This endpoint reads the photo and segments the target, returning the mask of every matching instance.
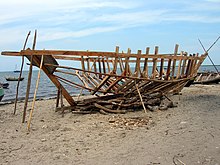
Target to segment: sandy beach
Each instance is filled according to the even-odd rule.
[[[97,113],[84,115],[80,114],[73,114],[70,112],[66,112],[63,118],[60,112],[55,112],[55,104],[56,100],[45,100],[37,101],[35,108],[30,132],[27,131],[27,123],[21,124],[23,106],[22,102],[18,104],[17,114],[13,115],[14,104],[0,105],[0,164],[4,165],[8,164],[12,165],[35,164],[47,165],[74,164],[91,164],[101,165],[105,164],[110,165],[116,164],[121,165],[167,165],[178,164],[195,165],[199,164],[206,165],[220,165],[220,85],[197,85],[182,89],[182,95],[177,95],[170,97],[173,101],[178,103],[176,107],[164,111],[156,110],[158,111],[144,113],[144,111],[130,112],[125,114],[115,115],[117,114],[105,115]],[[29,104],[29,111],[31,106],[31,101]]]

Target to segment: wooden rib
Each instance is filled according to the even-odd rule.
[[[182,63],[182,59],[179,61],[177,75],[176,74],[176,79],[179,79],[181,70]],[[181,51],[181,55],[183,56],[183,51]]]
[[[103,71],[103,73],[106,73],[106,70],[104,58],[102,58]]]
[[[96,61],[95,59],[94,64],[94,72],[97,72]]]
[[[185,71],[187,59],[184,59],[182,67],[182,69],[181,74],[183,78],[185,75]],[[187,53],[185,51],[184,56],[187,56]]]
[[[91,71],[89,70],[91,70],[90,65],[90,60],[88,56],[87,61],[87,70]]]
[[[110,77],[111,76],[105,76],[105,77],[100,84],[96,86],[93,92],[91,92],[91,95],[94,95],[106,82],[106,80],[107,82]]]
[[[140,72],[140,61],[141,49],[140,51],[139,49],[137,54],[139,55],[136,59],[136,63],[135,70],[137,77],[139,76]]]
[[[169,58],[167,69],[165,80],[168,80],[170,75],[170,69],[172,60],[170,59]]]
[[[80,76],[79,71],[76,71],[75,74],[81,81],[84,85],[85,87],[89,88],[88,84],[84,81],[84,79]]]
[[[174,77],[175,73],[176,61],[175,56],[177,56],[178,50],[179,45],[177,44],[176,43],[174,53],[174,57],[172,67],[172,80]]]
[[[92,88],[83,86],[83,85],[78,84],[74,82],[61,77],[56,75],[54,75],[55,77],[62,80],[74,85],[84,89],[90,90],[94,90]]]
[[[121,58],[119,58],[119,64],[121,72],[121,74],[124,70],[123,62]]]
[[[95,86],[91,80],[85,75],[86,73],[84,74],[83,72],[82,76],[92,87],[96,87]],[[90,75],[89,74],[89,73],[86,74]]]
[[[130,72],[129,69],[129,65],[128,60],[129,62],[129,56],[131,52],[130,48],[128,48],[127,52],[127,56],[125,58],[125,74],[126,76],[130,75],[129,72]]]
[[[161,80],[164,74],[164,58],[161,59],[160,68],[160,75],[159,76]]]
[[[118,77],[114,82],[109,85],[109,86],[105,91],[105,93],[107,93],[114,87],[115,87],[116,84],[123,79],[122,77]]]
[[[192,69],[191,72],[191,76],[196,75],[197,70],[195,70],[197,64],[197,60],[193,60],[193,64],[191,68]],[[194,56],[197,57],[198,57],[198,53]]]
[[[118,57],[119,51],[119,47],[117,45],[115,52],[116,52],[116,56],[114,61],[113,70],[113,74],[116,73],[117,69]]]
[[[191,60],[188,60],[185,74],[187,78],[190,73],[188,72],[190,72]]]
[[[143,70],[144,74],[144,77],[148,77],[148,58],[145,58],[144,62],[144,66]],[[148,46],[146,49],[146,55],[148,55],[150,50],[150,49]]]
[[[90,79],[92,83],[94,83],[95,86],[98,86],[99,83],[90,75],[87,73],[84,74]],[[95,75],[94,76],[95,78]]]
[[[110,65],[108,59],[108,57],[106,57],[106,61],[108,69],[108,73],[110,73],[111,69],[110,70]]]
[[[155,79],[156,78],[157,70],[157,59],[156,55],[157,57],[159,47],[157,45],[155,48],[155,57],[153,59],[153,63],[152,74],[152,78]]]
[[[85,69],[84,56],[81,56],[81,62],[82,70],[86,70]]]
[[[98,63],[99,69],[99,73],[102,73],[101,66],[101,62],[99,57],[98,59]],[[102,78],[102,76],[103,75],[99,74],[99,78]]]

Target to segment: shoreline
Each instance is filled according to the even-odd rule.
[[[81,115],[66,112],[63,118],[60,112],[55,112],[55,99],[44,100],[36,101],[36,104],[33,116],[31,128],[31,133],[26,130],[26,123],[21,124],[23,106],[22,102],[17,105],[17,115],[12,115],[14,104],[0,105],[0,127],[1,131],[0,140],[1,145],[0,150],[0,164],[99,164],[131,164],[150,165],[157,164],[168,165],[173,164],[173,161],[180,164],[179,160],[186,164],[220,164],[220,160],[219,156],[220,150],[220,102],[220,85],[194,85],[182,90],[182,95],[177,95],[170,97],[174,102],[178,102],[178,106],[164,111],[147,112],[145,115],[144,111],[129,112],[125,114],[117,114],[103,115],[98,113]],[[136,118],[147,119],[147,123],[141,125],[141,126],[121,124],[115,120],[133,119]],[[30,101],[28,106],[30,109]]]

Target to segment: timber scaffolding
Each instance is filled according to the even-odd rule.
[[[63,106],[62,96],[66,99],[69,104],[68,108],[72,109],[73,112],[88,113],[86,112],[97,111],[104,113],[108,112],[115,113],[124,113],[129,109],[133,109],[137,107],[143,107],[145,111],[155,105],[160,105],[162,98],[170,99],[165,95],[180,92],[185,85],[197,75],[197,71],[209,53],[206,52],[200,56],[198,53],[192,55],[182,51],[178,54],[178,45],[176,45],[173,54],[159,54],[159,47],[156,46],[152,55],[148,46],[144,53],[140,50],[133,54],[129,48],[126,52],[120,52],[117,45],[115,52],[76,51],[62,50],[34,50],[35,42],[33,48],[34,49],[25,49],[18,52],[6,51],[2,52],[1,55],[14,56],[19,56],[26,57],[30,62],[30,66],[33,65],[42,69],[47,76],[54,84],[57,87],[58,91],[56,107],[64,112],[67,108]],[[74,100],[69,92],[64,86],[64,84],[68,84],[70,86],[91,92],[91,95],[95,95],[95,97],[78,101]],[[63,66],[58,63],[59,60],[69,60],[77,62],[79,63],[74,66],[82,65],[80,67],[68,66]],[[61,101],[61,107],[57,107]],[[98,95],[101,93],[105,95]],[[68,78],[64,78],[68,75]]]

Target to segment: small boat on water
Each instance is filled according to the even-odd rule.
[[[21,81],[25,78],[24,77],[18,78],[20,77],[6,77],[5,79],[8,81]]]
[[[14,73],[20,73],[20,70],[17,69],[17,64],[15,67]]]
[[[9,84],[10,83],[0,83],[0,87],[7,88],[8,88]]]
[[[4,91],[2,87],[0,87],[0,102],[4,96]]]
[[[220,74],[215,72],[198,72],[197,76],[194,81],[193,84],[207,84],[205,85],[212,84],[218,84],[220,81]]]

